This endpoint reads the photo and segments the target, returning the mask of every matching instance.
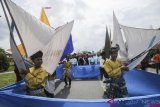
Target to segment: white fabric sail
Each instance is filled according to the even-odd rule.
[[[23,59],[15,43],[13,37],[10,36],[10,45],[12,53],[12,55],[13,59],[16,64],[19,71],[20,73],[23,68],[23,70],[27,70],[27,68],[26,67]]]
[[[55,34],[51,39],[50,41],[42,50],[44,54],[43,58],[43,62],[42,66],[51,74],[53,73],[57,66],[64,51],[66,45],[70,36],[72,27],[74,22],[73,21],[69,23],[64,26],[61,27],[55,30]]]
[[[134,59],[130,64],[129,63],[127,67],[130,69],[128,70],[130,70],[136,67],[147,55],[150,49],[154,47],[157,37],[158,36],[153,36],[153,37],[148,44],[148,48],[143,52],[134,58]]]
[[[150,42],[155,35],[156,37],[156,39],[153,45],[153,46],[159,42],[160,38],[160,30],[150,29],[144,29],[129,27],[121,25],[121,27],[124,33],[126,40],[126,42],[128,46],[128,58],[131,59],[138,55],[147,49]]]
[[[11,1],[10,0],[6,0],[8,6],[19,31],[21,37],[25,46],[27,53],[28,57],[32,55],[37,52],[37,51],[42,50],[44,55],[43,58],[43,64],[42,66],[51,74],[54,72],[63,53],[65,47],[69,38],[73,25],[74,22],[73,21],[63,26],[62,26],[55,30],[48,26],[42,23],[42,22],[31,15],[23,10],[23,9],[15,4]]]
[[[134,28],[121,25],[119,25],[119,24],[116,17],[114,13],[113,14],[113,24],[114,28],[113,37],[112,46],[115,46],[117,43],[120,47],[119,54],[118,53],[118,58],[124,60],[124,61],[128,61],[131,60],[137,56],[141,53],[152,48],[152,47],[160,41],[160,30],[150,29],[146,29]],[[132,69],[137,65],[144,59],[148,52],[148,50],[145,54],[141,55],[134,60],[134,61],[127,66],[131,69]],[[149,44],[154,37],[155,35],[156,37],[156,38],[154,42],[150,44]],[[127,40],[126,41],[125,43],[123,37]],[[121,32],[122,30],[124,35],[122,36],[122,32]],[[149,46],[150,45],[152,46]]]
[[[26,49],[28,57],[29,56],[30,56],[36,52],[40,50],[39,49],[43,47],[49,42],[51,38],[54,34],[55,31],[50,27],[41,22],[40,20],[35,17],[31,15],[25,11],[20,7],[18,6],[10,0],[6,0],[7,3],[14,20],[16,24],[22,39]]]
[[[113,35],[112,46],[116,46],[114,45],[118,44],[120,48],[118,55],[118,59],[127,60],[127,53],[125,43],[123,39],[123,37],[121,31],[120,26],[116,17],[114,13],[113,14]]]
[[[147,51],[144,55],[136,59],[136,60],[126,66],[130,69],[128,70],[131,70],[136,67],[140,62],[141,64],[141,61],[145,58],[148,53]]]
[[[130,70],[137,66],[147,55],[149,50],[155,46],[155,45],[159,43],[160,39],[160,30],[150,29],[145,29],[129,27],[121,25],[121,27],[123,31],[126,38],[126,42],[128,46],[128,58],[131,60],[136,57],[136,59],[128,65],[128,66]],[[141,55],[140,54],[140,53],[145,53]]]

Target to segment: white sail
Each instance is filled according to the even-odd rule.
[[[118,56],[121,59],[125,59],[127,61],[128,59],[128,61],[134,58],[141,53],[152,48],[152,47],[160,41],[160,30],[150,29],[146,29],[134,28],[121,25],[119,25],[119,24],[116,17],[114,13],[113,14],[113,24],[114,28],[112,46],[115,46],[117,43],[120,47],[120,48]],[[144,53],[146,54],[141,55],[138,57],[130,64],[127,66],[131,69],[135,67],[137,65],[144,59],[148,52]],[[153,40],[155,35],[156,37],[155,41],[152,42],[154,43],[148,44],[153,41],[152,40],[152,38]],[[121,32],[122,30],[124,35],[122,37],[122,32]],[[124,37],[126,41],[124,43]],[[149,46],[150,45],[152,46]]]
[[[53,35],[54,37],[54,33],[55,31],[50,27],[41,22],[40,20],[35,17],[31,15],[25,11],[20,7],[18,6],[10,0],[6,0],[7,3],[14,20],[16,24],[20,34],[25,46],[27,53],[28,56],[30,56],[36,52],[40,50],[39,49],[45,46],[50,40]]]
[[[150,29],[144,29],[129,27],[121,25],[121,27],[124,33],[126,40],[126,42],[128,46],[128,58],[131,59],[138,55],[147,49],[150,41],[151,41],[154,36],[156,36],[156,39],[153,45],[153,46],[159,42],[160,38],[160,30]]]
[[[63,53],[65,47],[69,38],[73,25],[73,21],[63,26],[62,26],[55,30],[48,26],[44,24],[39,20],[34,17],[15,4],[9,0],[6,0],[7,3],[11,13],[19,31],[21,37],[25,46],[28,56],[30,56],[40,50],[42,50],[44,55],[43,60],[43,64],[42,66],[51,74],[54,72]]]
[[[131,70],[137,66],[146,56],[148,53],[147,51],[144,55],[138,58],[134,61],[128,65],[126,66],[130,69],[128,70]]]
[[[127,66],[129,69],[130,70],[136,67],[147,55],[150,49],[154,47],[157,37],[158,36],[153,36],[153,37],[148,44],[148,46],[146,50],[134,58],[134,60]]]
[[[55,34],[52,38],[51,40],[42,50],[44,54],[43,58],[43,62],[42,66],[51,74],[53,73],[57,66],[64,51],[66,45],[70,36],[71,30],[74,22],[73,21],[69,23],[64,26],[61,27],[55,30]]]
[[[150,29],[145,29],[129,27],[121,25],[121,27],[124,33],[126,40],[126,42],[128,46],[128,58],[131,60],[136,57],[136,58],[133,62],[128,65],[129,69],[133,69],[135,67],[145,58],[148,53],[148,51],[152,48],[157,44],[159,43],[160,39],[160,30]],[[139,56],[140,53],[145,53],[143,54]],[[138,54],[138,58],[137,56]]]
[[[114,13],[113,14],[113,35],[112,46],[116,46],[114,45],[118,44],[120,48],[118,55],[118,59],[128,60],[127,59],[127,53],[125,43],[123,39],[123,37],[121,31],[120,26],[116,17]]]
[[[13,59],[16,64],[19,71],[20,73],[23,68],[23,70],[27,70],[27,69],[24,62],[22,57],[14,41],[13,37],[10,36],[10,45],[12,53],[12,55]]]

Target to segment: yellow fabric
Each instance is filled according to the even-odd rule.
[[[42,8],[40,20],[47,25],[50,26],[50,24],[46,14],[44,8]]]
[[[37,69],[34,68],[36,67],[33,67],[28,70],[30,70],[28,74],[27,72],[27,76],[26,74],[25,79],[27,85],[29,89],[34,90],[42,86],[43,86],[44,88],[46,79],[48,76],[48,74],[46,70],[42,67],[41,67]]]
[[[111,61],[113,60],[110,59],[106,60],[104,67],[105,70],[109,76],[110,77],[116,78],[120,77],[122,73],[121,70],[122,65],[121,61],[115,60],[117,61]]]
[[[25,52],[23,48],[22,44],[20,44],[17,46],[19,51],[20,51],[20,54],[24,57],[25,56]],[[11,52],[11,49],[6,50]]]
[[[19,46],[18,44],[18,48],[20,52],[23,57],[25,56],[25,52],[21,43]]]
[[[65,70],[70,70],[71,68],[71,64],[72,66],[71,62],[64,62],[64,66]]]

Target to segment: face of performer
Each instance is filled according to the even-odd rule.
[[[114,62],[116,60],[118,55],[118,51],[113,51],[111,54],[111,58]]]
[[[33,61],[34,64],[36,68],[42,67],[41,66],[43,62],[42,59],[42,57],[37,57],[39,58],[35,58]]]

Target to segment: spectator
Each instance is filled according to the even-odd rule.
[[[154,59],[156,67],[156,73],[159,74],[160,62],[160,53],[158,49],[157,51],[153,59]]]
[[[95,58],[94,60],[93,55],[90,55],[89,59],[88,57],[89,63],[89,65],[94,65],[95,63]]]
[[[73,56],[72,57],[70,60],[71,64],[74,66],[78,66],[78,62],[76,58]]]

